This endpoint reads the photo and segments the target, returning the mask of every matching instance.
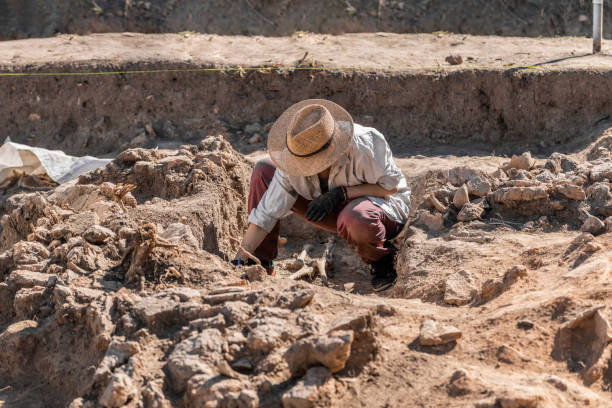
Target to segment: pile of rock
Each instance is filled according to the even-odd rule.
[[[487,174],[479,170],[466,167],[452,168],[446,175],[447,183],[426,196],[417,215],[416,224],[426,226],[429,230],[438,231],[457,222],[465,223],[482,219],[491,215],[535,220],[543,216],[553,216],[571,224],[580,219],[580,229],[594,234],[598,234],[612,231],[612,197],[610,180],[612,180],[612,160],[608,154],[590,161],[580,162],[567,155],[555,153],[545,160],[537,161],[527,152],[519,156],[513,156],[510,161],[493,173]]]

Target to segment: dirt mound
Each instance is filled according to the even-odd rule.
[[[566,230],[578,227],[572,217],[583,209],[600,221],[609,199],[609,155],[602,149],[588,161],[557,154],[537,162],[525,155],[512,159],[509,165],[491,174],[464,167],[413,178],[418,214],[428,214],[442,229],[436,233],[409,227],[397,243],[402,247],[398,264],[401,280],[388,297],[354,293],[356,269],[361,267],[347,247],[338,245],[330,287],[288,279],[292,251],[326,238],[307,228],[292,229],[278,264],[277,277],[269,277],[257,267],[234,267],[222,259],[232,255],[245,224],[245,200],[251,164],[221,137],[211,137],[196,145],[185,145],[176,150],[128,149],[103,169],[48,191],[16,196],[5,205],[0,266],[0,401],[15,407],[203,407],[405,406],[407,400],[418,406],[612,406],[609,401],[610,366],[608,292],[612,246],[606,228],[593,234]],[[534,206],[525,200],[495,199],[508,188],[543,189],[548,197],[522,192],[509,197],[560,201],[565,204],[542,225],[533,224],[549,206]],[[479,220],[458,222],[460,205],[484,206]],[[503,212],[503,224],[484,225]],[[392,297],[419,297],[425,302]],[[446,221],[437,206],[447,208]]]
[[[398,241],[397,246],[403,248],[398,257],[398,269],[403,273],[393,295],[452,305],[461,305],[485,302],[505,291],[526,273],[520,268],[540,267],[542,253],[532,253],[511,242],[524,232],[543,236],[568,229],[596,235],[612,232],[612,199],[610,180],[612,176],[612,159],[605,145],[606,135],[578,156],[590,157],[590,161],[580,161],[571,156],[555,153],[546,159],[535,160],[528,152],[515,157],[491,174],[471,167],[458,167],[442,172],[428,172],[417,180],[414,191],[416,199],[413,225],[421,227],[426,233],[410,227]],[[496,270],[489,270],[490,266],[482,259],[498,257]],[[572,261],[578,265],[583,259]],[[566,259],[572,251],[565,254]]]
[[[337,34],[351,32],[397,32],[402,33],[446,31],[482,35],[512,35],[533,36],[588,35],[592,30],[590,2],[569,0],[550,2],[539,0],[526,2],[514,0],[436,0],[399,1],[357,0],[346,1],[318,0],[302,1],[280,0],[250,0],[243,2],[220,0],[201,2],[195,1],[179,2],[172,0],[149,2],[144,1],[102,0],[95,2],[78,2],[27,0],[0,2],[0,39],[49,36],[59,33],[87,33],[128,31],[150,33],[192,31],[230,35],[290,35],[297,31]],[[612,17],[606,9],[606,27]]]

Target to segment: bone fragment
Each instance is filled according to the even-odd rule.
[[[315,270],[313,267],[309,266],[304,266],[296,272],[291,275],[289,279],[296,280],[301,279],[306,277],[311,278],[313,277]]]
[[[448,208],[441,203],[435,196],[433,193],[427,197],[431,205],[438,211],[444,214],[448,211]]]
[[[295,270],[299,270],[304,267],[307,261],[308,256],[308,252],[313,248],[313,244],[305,244],[301,252],[298,257],[294,260],[292,264],[289,265],[290,269]]]

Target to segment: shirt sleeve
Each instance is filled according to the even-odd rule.
[[[257,207],[252,210],[248,218],[248,222],[256,225],[270,233],[279,219],[289,213],[291,209],[297,200],[297,195],[288,178],[280,169],[276,169],[275,174],[266,192],[259,203]]]
[[[368,183],[377,184],[387,190],[392,190],[399,185],[403,179],[403,175],[401,171],[394,161],[391,150],[383,135],[374,129],[368,129],[368,138],[364,138],[364,147],[360,149],[364,160],[361,163],[363,167],[363,174]]]

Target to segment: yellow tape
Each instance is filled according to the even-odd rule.
[[[391,72],[398,73],[416,71],[441,71],[450,72],[467,71],[475,69],[490,70],[499,70],[510,71],[532,69],[543,69],[544,67],[540,65],[516,66],[518,67],[507,66],[503,67],[495,66],[475,66],[453,67],[439,66],[414,67],[399,69],[371,69],[355,67],[273,67],[266,66],[258,67],[232,67],[210,68],[165,69],[151,70],[100,71],[76,72],[0,72],[0,77],[34,77],[57,76],[89,76],[112,75],[126,75],[143,74],[166,73],[211,72],[232,72],[255,71],[267,71],[288,72],[309,70],[310,71],[355,71],[378,72]],[[547,65],[546,68],[558,67],[556,65]]]

